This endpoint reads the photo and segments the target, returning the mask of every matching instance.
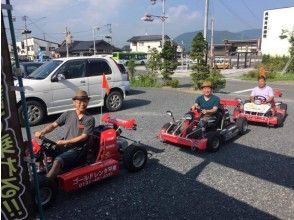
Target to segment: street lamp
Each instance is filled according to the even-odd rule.
[[[145,21],[151,22],[155,19],[153,18],[159,18],[162,22],[162,49],[164,45],[165,25],[165,21],[168,17],[165,16],[165,0],[161,0],[162,2],[162,16],[153,15],[147,14],[143,17],[141,19]],[[156,4],[157,0],[150,0],[150,1],[152,5]]]
[[[168,17],[164,16],[153,15],[149,14],[145,14],[145,16],[141,18],[141,20],[149,22],[153,22],[155,17],[156,18],[157,18],[161,20],[163,24],[164,22]],[[164,24],[162,27],[162,49],[164,45],[164,36],[165,38],[164,34],[165,36],[164,31]]]

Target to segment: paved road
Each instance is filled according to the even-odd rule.
[[[140,140],[148,146],[148,150],[152,155],[145,169],[137,173],[129,173],[123,169],[120,175],[77,191],[68,193],[60,192],[54,206],[44,211],[47,219],[201,219],[277,219],[294,219],[294,158],[294,140],[293,135],[294,123],[293,108],[294,95],[292,86],[280,85],[289,101],[289,114],[283,128],[268,128],[264,126],[250,125],[248,134],[224,144],[218,153],[195,152],[159,142],[155,137],[161,126],[171,119],[164,112],[172,109],[176,118],[181,117],[189,108],[193,102],[195,94],[179,92],[173,90],[159,89],[136,89],[127,98],[122,111],[113,114],[125,118],[136,117],[139,130],[124,132],[124,135]],[[238,82],[229,82],[224,92],[217,95],[224,97],[236,98],[231,92],[251,88],[255,84]],[[99,122],[99,110],[95,109],[90,111]],[[49,137],[57,137],[63,131],[59,130]],[[57,117],[49,117],[48,122],[52,121]],[[44,125],[31,129],[35,130]]]

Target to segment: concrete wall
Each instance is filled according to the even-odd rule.
[[[152,48],[156,48],[160,53],[161,51],[161,46],[160,48],[161,42],[162,41],[147,41],[143,42],[144,41],[140,42],[131,42],[130,45],[131,52],[143,52],[148,53]]]
[[[294,7],[287,8],[275,9],[264,11],[263,23],[262,34],[261,51],[263,55],[268,54],[274,56],[282,56],[284,55],[289,56],[289,50],[290,44],[288,39],[281,39],[278,37],[282,34],[282,29],[285,29],[291,32],[294,31]]]

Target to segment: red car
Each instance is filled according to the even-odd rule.
[[[208,120],[208,123],[204,132],[198,125],[201,115],[201,111],[197,110],[189,112],[182,118],[176,121],[170,111],[166,111],[172,117],[173,121],[165,124],[161,129],[159,133],[158,138],[165,142],[175,144],[185,148],[204,150],[207,150],[213,152],[219,150],[220,145],[221,141],[226,141],[240,134],[245,134],[247,130],[248,126],[247,121],[245,117],[240,117],[235,121],[233,121],[230,115],[228,108],[229,106],[234,107],[238,106],[241,102],[237,100],[232,100],[220,99],[220,107],[216,115],[217,115],[212,121]]]
[[[147,161],[147,150],[136,141],[129,145],[126,139],[131,140],[131,139],[121,136],[121,128],[132,129],[136,129],[136,119],[130,119],[126,120],[114,117],[109,114],[105,114],[101,117],[103,122],[107,123],[107,125],[101,125],[95,128],[92,145],[89,147],[87,161],[83,164],[58,176],[56,181],[51,180],[45,176],[52,164],[54,158],[48,158],[45,153],[53,149],[56,143],[42,136],[42,142],[40,146],[36,140],[32,140],[33,146],[33,151],[36,156],[37,161],[43,160],[47,172],[39,173],[39,185],[41,201],[43,207],[49,206],[54,201],[56,194],[58,188],[65,191],[69,191],[78,189],[93,183],[109,177],[118,175],[120,168],[119,163],[121,160],[128,171],[133,172],[141,170],[145,165]]]
[[[262,96],[257,96],[253,98],[256,101],[252,102],[241,103],[235,109],[233,115],[233,119],[237,119],[240,117],[244,118],[245,117],[248,121],[249,122],[254,122],[278,127],[282,126],[284,121],[287,114],[287,104],[286,104],[282,102],[277,102],[274,100],[270,103],[266,103],[266,98]],[[276,97],[280,97],[282,96],[282,92],[280,90],[276,89],[275,91],[274,89],[274,96]]]

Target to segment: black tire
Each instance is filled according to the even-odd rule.
[[[46,114],[44,108],[44,107],[40,102],[33,100],[29,100],[28,102],[27,100],[28,118],[29,124],[30,126],[34,126],[40,124],[44,119]],[[24,123],[22,106],[20,106],[18,110],[19,114],[19,119],[22,126],[24,126]]]
[[[55,181],[42,175],[40,175],[38,176],[39,182],[39,189],[41,204],[44,208],[51,206],[56,198],[57,192],[58,190]],[[34,194],[35,202],[37,205],[37,200],[36,193],[34,190]]]
[[[136,172],[144,168],[145,165],[147,161],[147,150],[143,147],[136,144],[132,144],[128,146],[123,153],[123,161],[124,165],[128,171],[132,172]]]
[[[145,62],[143,61],[141,61],[141,65],[145,65]]]
[[[108,111],[112,112],[121,109],[123,101],[123,97],[121,93],[122,92],[117,91],[113,91],[106,97],[105,101],[105,105]]]
[[[221,140],[220,135],[216,132],[208,132],[206,135],[207,140],[208,138],[207,147],[207,151],[211,152],[215,152],[219,150],[221,142]]]
[[[285,103],[281,103],[280,105],[280,109],[287,111],[287,104]]]
[[[283,114],[279,113],[276,113],[277,121],[277,125],[275,126],[279,127],[283,126],[284,118]]]
[[[241,117],[242,118],[237,118],[236,122],[237,128],[238,126],[239,132],[242,136],[243,135],[247,132],[248,127],[248,123],[246,119]]]

